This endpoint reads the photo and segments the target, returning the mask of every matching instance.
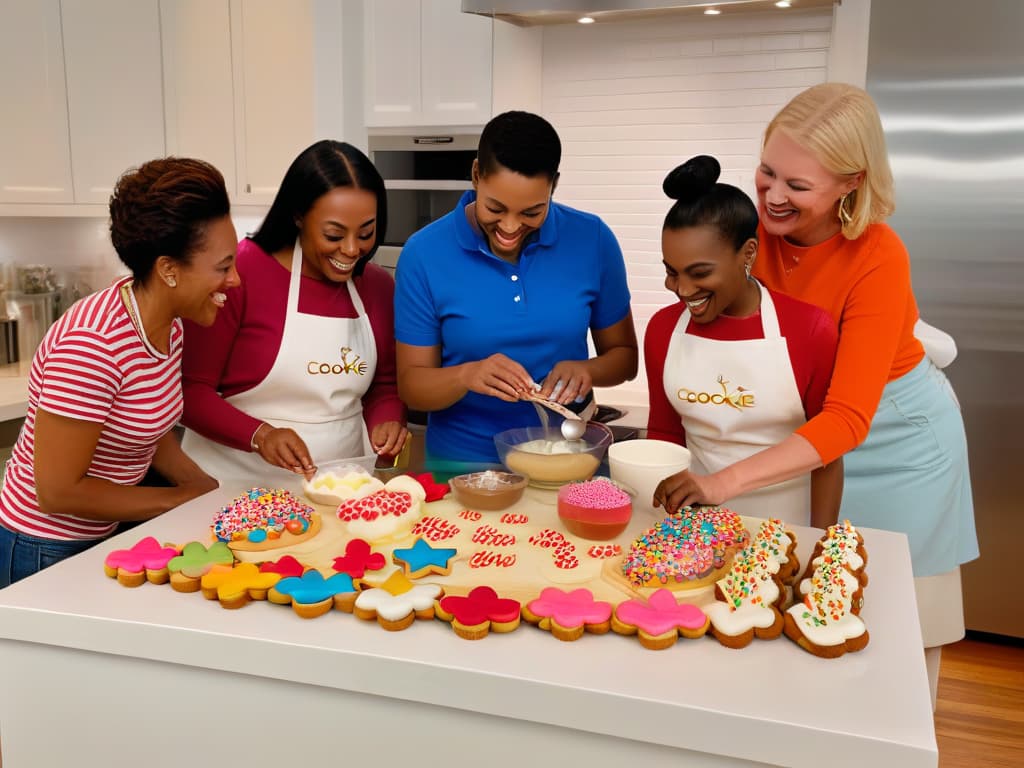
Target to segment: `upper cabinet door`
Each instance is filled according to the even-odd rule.
[[[492,21],[486,17],[461,12],[461,0],[423,0],[421,14],[421,57],[422,121],[424,125],[485,124],[491,117],[492,69]]]
[[[314,141],[313,93],[314,89],[313,0],[231,0],[232,48],[235,95],[235,125],[242,127],[236,138],[236,151],[239,194],[238,203],[271,203],[284,175],[294,158]]]
[[[157,0],[64,0],[60,3],[67,79],[67,99],[71,125],[70,140],[75,199],[79,203],[107,203],[117,177],[127,169],[165,154],[161,58],[160,20]]]
[[[367,126],[407,126],[419,123],[421,110],[420,69],[420,49],[421,5],[419,0],[370,0],[364,5],[365,45],[365,119]]]
[[[0,98],[5,114],[0,121],[0,203],[70,203],[73,199],[67,109],[59,0],[35,0],[31,2],[4,0],[0,5],[0,73]]]
[[[234,114],[229,0],[160,0],[167,152],[172,155],[198,158],[211,163],[221,171],[233,200],[236,191]]]

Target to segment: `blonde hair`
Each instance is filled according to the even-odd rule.
[[[845,205],[851,219],[842,223],[842,234],[849,239],[857,239],[870,224],[882,221],[894,212],[895,206],[892,174],[886,150],[885,139],[876,105],[863,89],[843,83],[826,83],[811,87],[794,97],[775,117],[767,127],[764,139],[765,143],[776,129],[807,150],[829,171],[840,176],[850,176],[863,172],[863,181],[849,196]]]

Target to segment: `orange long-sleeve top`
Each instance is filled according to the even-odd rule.
[[[828,463],[861,444],[867,436],[885,385],[914,368],[924,356],[923,346],[912,334],[919,315],[911,284],[910,263],[906,247],[892,229],[884,224],[873,224],[856,240],[847,240],[841,233],[816,246],[798,247],[759,228],[760,247],[753,271],[768,287],[821,307],[832,315],[840,331],[834,371],[822,411],[796,431],[815,447],[824,464]]]

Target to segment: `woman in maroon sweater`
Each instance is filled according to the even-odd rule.
[[[406,440],[405,409],[397,395],[393,322],[393,280],[387,272],[369,262],[384,237],[388,215],[383,180],[368,158],[351,144],[324,140],[304,150],[290,166],[268,214],[257,232],[239,244],[237,265],[242,285],[228,292],[228,300],[212,329],[186,324],[183,364],[185,451],[217,479],[257,480],[262,484],[284,481],[291,472],[311,477],[316,463],[374,453],[384,456],[397,455]]]

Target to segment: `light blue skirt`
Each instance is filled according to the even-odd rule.
[[[844,457],[845,482],[839,519],[849,519],[854,525],[903,532],[908,536],[915,578],[940,574],[978,557],[966,439],[959,405],[947,377],[926,357],[913,370],[886,385],[866,441]]]

